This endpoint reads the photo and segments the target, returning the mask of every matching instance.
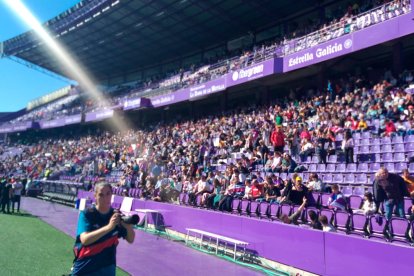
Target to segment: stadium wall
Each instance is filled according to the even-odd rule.
[[[160,212],[164,224],[171,225],[172,230],[182,233],[186,233],[186,228],[194,228],[212,232],[249,242],[248,250],[256,251],[261,257],[321,275],[405,275],[412,270],[412,261],[414,257],[414,252],[413,248],[375,241],[343,234],[330,233],[269,221],[196,208],[142,200],[134,199],[132,209],[154,209]],[[92,198],[93,194],[89,192],[79,191],[78,197],[83,198],[87,197]],[[115,196],[115,202],[122,202],[123,197]],[[156,216],[148,218],[150,223],[154,223]]]

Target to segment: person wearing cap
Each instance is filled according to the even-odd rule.
[[[301,205],[303,202],[303,198],[307,197],[308,193],[308,188],[303,185],[302,182],[302,178],[298,176],[293,180],[289,180],[283,192],[283,195],[279,198],[278,202],[281,203],[285,202],[290,203],[296,205]]]

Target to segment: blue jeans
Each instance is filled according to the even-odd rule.
[[[398,215],[400,217],[404,217],[404,201],[386,200],[384,202],[384,206],[385,216],[387,220],[391,219],[393,213],[394,207],[395,206],[396,206]]]

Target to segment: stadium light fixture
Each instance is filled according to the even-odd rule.
[[[44,28],[40,22],[21,0],[3,0],[6,4],[20,19],[23,22],[31,28],[39,37],[44,43],[47,48],[56,56],[59,63],[74,80],[78,81],[81,87],[95,100],[108,106],[109,106],[108,102],[104,95],[100,92],[92,79],[82,67],[80,63],[75,60],[63,46]],[[120,131],[124,131],[128,129],[126,123],[114,115],[113,123],[115,128]]]

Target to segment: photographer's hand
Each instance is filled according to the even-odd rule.
[[[116,226],[120,224],[120,214],[116,212],[112,216],[108,224],[107,225],[96,230],[91,232],[85,232],[81,234],[80,235],[80,239],[82,244],[85,246],[89,245],[95,242],[108,233],[113,230]]]
[[[116,212],[112,215],[112,216],[107,226],[105,226],[109,228],[109,230],[113,230],[116,226],[120,224],[121,220],[121,217],[120,213]]]

